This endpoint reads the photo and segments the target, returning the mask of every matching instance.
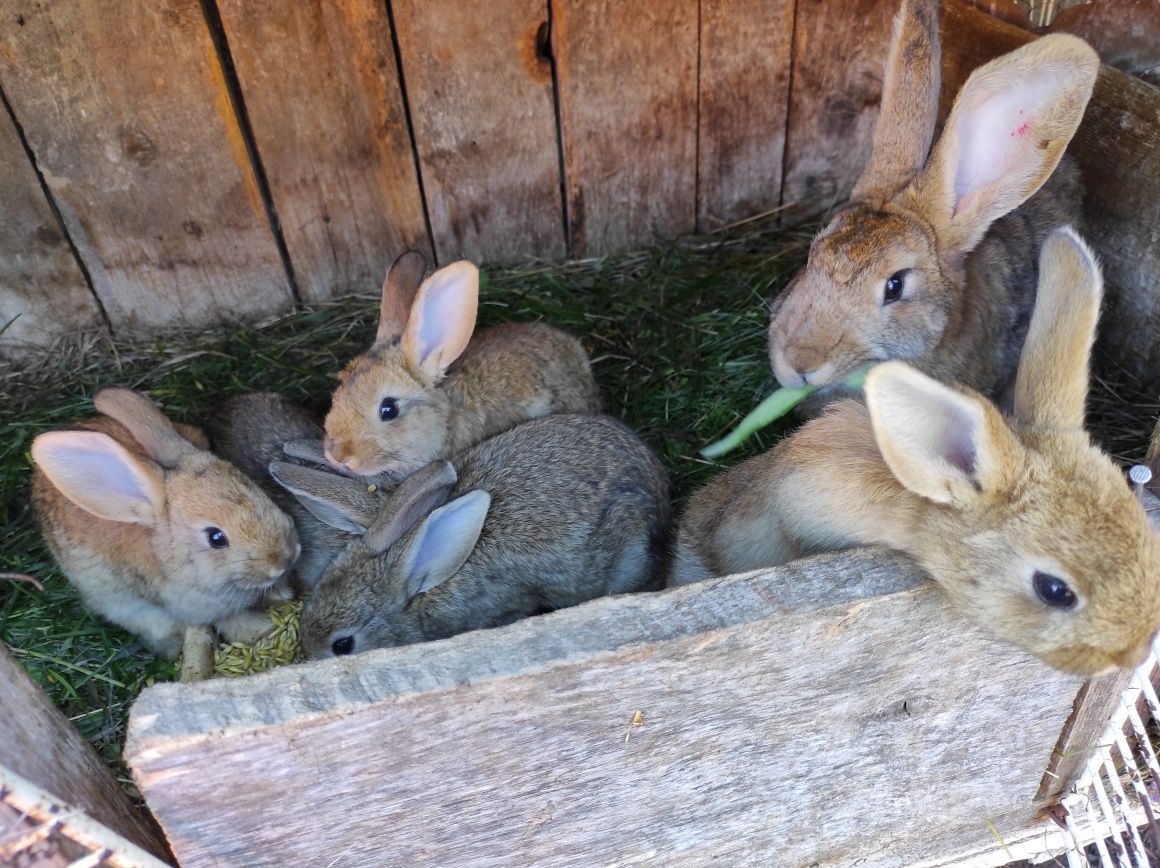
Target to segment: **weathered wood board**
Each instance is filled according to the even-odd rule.
[[[37,0],[11,0],[4,4],[0,51],[0,83],[23,130],[71,237],[90,274],[94,288],[118,333],[233,320],[263,314],[292,302],[289,286],[199,0],[104,0],[87,3],[44,3]]]
[[[1101,69],[1086,115],[1069,149],[1080,165],[1086,190],[1083,232],[1100,257],[1105,280],[1105,306],[1101,322],[1115,326],[1102,328],[1099,354],[1103,362],[1126,371],[1145,395],[1160,395],[1160,291],[1156,290],[1160,259],[1157,231],[1160,221],[1160,88],[1106,66]],[[955,94],[973,68],[1030,40],[1033,35],[981,13],[960,0],[947,0],[943,6],[943,84],[941,114],[945,117]]]
[[[421,645],[290,667],[252,678],[149,687],[133,707],[125,758],[183,865],[324,864],[337,856],[348,864],[690,864],[897,865],[965,850],[1031,823],[1035,791],[1080,683],[990,639],[956,613],[907,559],[870,549],[795,562],[782,568],[659,593],[608,599],[492,630]]]
[[[0,204],[0,324],[0,355],[14,355],[28,346],[47,345],[60,336],[102,328],[105,321],[23,147],[16,128],[7,112],[0,106]]]
[[[292,0],[219,0],[218,6],[247,111],[301,296],[310,302],[352,292],[377,292],[390,261],[412,247],[431,256],[415,159],[406,120],[386,5],[382,0],[341,0],[325,3],[303,3]]]
[[[560,167],[550,62],[537,52],[537,37],[547,29],[547,0],[497,0],[487,3],[464,3],[459,0],[391,0],[393,15],[436,255],[442,264],[458,258],[511,262],[530,257],[561,258],[565,253]]]
[[[672,0],[666,3],[626,3],[613,0],[555,0],[552,5],[552,44],[556,58],[570,245],[573,257],[598,256],[693,231],[696,219],[698,14],[697,0]]]
[[[899,3],[882,0],[854,0],[841,4],[799,0],[795,19],[792,72],[785,145],[782,203],[787,207],[786,219],[795,221],[825,213],[846,198],[867,161],[881,97],[883,73],[893,17]]]
[[[735,221],[776,208],[780,203],[794,10],[794,0],[703,0],[700,7],[699,119],[697,231],[706,232]]]
[[[131,802],[104,764],[78,732],[10,654],[6,646],[0,643],[0,739],[0,765],[87,813],[94,819],[130,841],[157,856],[167,857],[167,848],[156,827]]]

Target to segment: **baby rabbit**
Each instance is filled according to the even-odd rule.
[[[203,424],[214,452],[228,461],[261,486],[279,508],[292,518],[302,546],[301,554],[293,566],[293,574],[297,584],[308,591],[314,587],[329,564],[362,528],[342,527],[320,520],[281,484],[272,477],[269,469],[272,461],[289,457],[283,449],[317,443],[322,429],[315,417],[304,408],[274,393],[249,393],[229,398],[216,407]],[[351,486],[332,484],[327,494],[330,499],[348,498],[352,509],[370,498],[372,513],[378,508],[380,498],[368,492],[366,482]],[[324,462],[320,448],[314,454],[306,453],[306,457]],[[329,476],[315,484],[322,486],[339,477]]]
[[[471,445],[529,419],[556,413],[595,414],[601,405],[587,355],[577,340],[543,323],[508,324],[486,329],[473,338],[478,300],[478,269],[468,261],[454,262],[422,280],[426,265],[422,255],[412,251],[395,260],[383,285],[379,327],[373,347],[346,366],[325,422],[325,451],[330,464],[346,473],[369,478],[384,473],[401,478],[439,457],[449,457]]]
[[[446,637],[466,631],[503,625],[524,617],[582,603],[599,596],[657,588],[663,576],[663,554],[670,511],[667,476],[659,461],[634,433],[615,420],[601,416],[554,415],[520,425],[472,447],[456,458],[457,473],[445,462],[435,462],[402,483],[364,533],[336,558],[305,605],[301,625],[304,651],[311,657],[343,654]]]
[[[1041,192],[1023,205],[1053,173],[1085,110],[1100,65],[1096,53],[1078,38],[1062,35],[1046,36],[976,69],[958,95],[939,142],[930,150],[936,123],[939,81],[938,0],[903,0],[885,70],[884,94],[870,161],[853,190],[851,201],[812,242],[807,264],[774,303],[769,330],[769,355],[775,376],[785,387],[822,386],[802,411],[809,416],[844,389],[842,381],[868,362],[901,358],[941,381],[965,384],[994,398],[1010,385],[1035,298],[1037,252],[1049,229],[1079,220],[1080,192],[1075,166],[1066,160]]]
[[[991,403],[972,391],[948,387],[895,360],[872,368],[865,383],[865,402],[841,401],[768,452],[729,470],[693,495],[680,524],[673,585],[782,563],[809,553],[867,544],[881,544],[912,555],[962,608],[1004,639],[1026,648],[1057,669],[1086,676],[1143,662],[1160,622],[1160,542],[1139,502],[1112,461],[1092,444],[1083,428],[1088,362],[1101,298],[1101,276],[1093,256],[1076,234],[1064,227],[1047,236],[1040,260],[1038,298],[1016,375],[1013,418],[1005,419]]]
[[[173,659],[181,649],[185,625],[214,624],[229,641],[253,641],[273,626],[261,612],[248,610],[280,581],[300,551],[294,525],[259,488],[231,465],[210,453],[198,429],[174,425],[144,396],[126,389],[104,389],[93,400],[101,416],[76,423],[71,429],[40,434],[33,442],[32,502],[41,531],[57,563],[93,610],[137,635],[155,652]]]

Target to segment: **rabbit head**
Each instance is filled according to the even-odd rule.
[[[56,490],[75,506],[100,519],[147,528],[149,545],[163,574],[162,592],[173,615],[191,624],[203,623],[250,605],[282,578],[300,552],[293,522],[251,481],[231,465],[187,440],[147,397],[128,389],[103,389],[94,399],[95,407],[108,419],[96,418],[89,429],[54,431],[39,435],[30,447],[34,462]],[[207,613],[207,601],[215,601],[216,610]]]
[[[930,149],[936,126],[939,82],[938,0],[905,0],[896,22],[886,67],[882,104],[869,163],[853,189],[851,201],[812,242],[805,266],[774,303],[768,335],[770,361],[778,381],[789,388],[809,384],[830,392],[864,364],[890,359],[925,360],[945,336],[967,327],[966,261],[993,223],[1029,199],[1052,174],[1083,116],[1100,64],[1094,50],[1075,37],[1055,35],[1038,39],[975,70],[958,95],[939,141]],[[971,300],[976,307],[989,304],[986,298]]]
[[[895,479],[925,504],[901,548],[913,554],[964,609],[1001,636],[1028,649],[1061,670],[1089,676],[1117,667],[1135,667],[1146,657],[1160,623],[1160,541],[1119,469],[1089,439],[1083,428],[1089,359],[1101,297],[1101,274],[1090,252],[1074,232],[1064,228],[1049,235],[1041,250],[1039,294],[1016,377],[1014,417],[1007,419],[983,397],[943,385],[897,361],[873,368],[865,383],[866,404],[878,449]]]
[[[446,393],[438,387],[451,364],[465,351],[474,330],[478,301],[478,268],[464,260],[440,268],[424,280],[425,260],[412,250],[395,261],[384,281],[379,326],[374,344],[368,352],[354,359],[342,373],[326,419],[324,444],[328,462],[343,472],[363,477],[388,473],[400,479],[442,455],[452,407]]]
[[[411,599],[451,575],[471,551],[482,524],[482,515],[469,543],[457,544],[445,530],[447,512],[462,514],[464,505],[479,504],[481,492],[475,492],[443,505],[458,476],[450,463],[436,460],[407,478],[385,498],[369,494],[363,483],[329,472],[273,462],[271,471],[317,518],[356,537],[334,560],[304,607],[301,624],[303,647],[308,656],[320,657],[418,641],[423,638],[418,618],[403,611]],[[397,544],[405,550],[404,562],[414,566],[404,577],[399,577]]]

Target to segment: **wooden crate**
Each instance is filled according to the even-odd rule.
[[[988,637],[957,613],[906,558],[868,549],[818,557],[771,570],[658,593],[605,599],[497,629],[436,642],[289,667],[251,678],[151,686],[133,706],[125,757],[181,864],[426,864],[691,864],[896,865],[938,860],[1035,834],[1035,813],[1066,786],[1104,726],[1126,680],[1116,677],[1086,685]]]
[[[130,801],[100,758],[0,642],[0,734],[0,865],[64,866],[79,858],[93,856],[92,865],[104,864],[121,868],[157,868],[165,864],[158,857],[170,858],[157,826]]]

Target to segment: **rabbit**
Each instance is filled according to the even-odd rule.
[[[973,390],[945,385],[897,359],[872,368],[865,382],[865,402],[841,400],[772,449],[720,475],[692,496],[680,521],[671,586],[756,568],[771,567],[811,553],[860,545],[879,544],[912,555],[958,606],[1002,638],[1028,650],[1059,670],[1090,677],[1116,667],[1133,668],[1145,659],[1160,622],[1160,542],[1141,505],[1110,458],[1093,445],[1083,427],[1089,358],[1103,289],[1099,267],[1083,241],[1067,227],[1049,234],[1040,256],[1038,296],[1015,379],[1013,416],[1005,418],[995,405]]]
[[[664,576],[670,506],[667,475],[657,458],[630,429],[605,416],[554,415],[521,424],[462,452],[452,464],[439,460],[403,482],[366,526],[366,532],[336,558],[305,605],[300,628],[305,654],[318,658],[447,637],[470,630],[493,627],[606,595],[659,588]],[[300,486],[297,493],[310,495],[309,486]]]
[[[506,324],[483,330],[473,338],[478,300],[478,269],[464,260],[443,267],[422,281],[426,260],[413,250],[394,261],[384,282],[378,331],[372,348],[346,366],[325,421],[325,451],[331,465],[345,473],[367,478],[387,473],[399,478],[440,457],[446,457],[524,421],[554,413],[596,414],[601,406],[587,354],[577,340],[543,323]]]
[[[293,576],[300,592],[313,589],[328,565],[361,529],[349,525],[339,526],[320,520],[280,483],[272,477],[269,469],[271,462],[277,459],[298,458],[325,463],[321,448],[312,448],[322,434],[319,421],[304,408],[275,393],[248,393],[229,398],[213,409],[203,423],[213,450],[259,484],[275,504],[291,517],[297,530],[302,550],[293,567]],[[370,492],[366,481],[350,486],[334,486],[328,496],[335,498],[346,496],[352,500],[351,508],[367,499],[377,508],[380,493],[394,485],[390,480],[371,480]]]
[[[811,417],[827,402],[855,390],[842,382],[868,363],[897,358],[944,382],[966,385],[992,397],[1006,395],[1035,300],[1037,251],[1050,229],[1079,221],[1081,192],[1077,170],[1071,160],[1059,162],[1084,113],[1100,66],[1096,53],[1080,39],[1065,35],[1044,36],[975,70],[958,95],[939,141],[932,148],[939,94],[938,0],[904,0],[895,28],[885,72],[884,93],[869,163],[853,189],[850,201],[811,242],[807,263],[772,305],[768,337],[769,360],[777,380],[785,387],[819,387],[798,412]]]
[[[263,613],[250,609],[280,583],[301,549],[291,519],[237,469],[208,451],[205,436],[194,427],[172,424],[148,398],[129,389],[113,388],[100,391],[93,400],[100,416],[36,436],[32,444],[32,503],[41,531],[57,563],[93,611],[137,635],[157,654],[174,659],[181,650],[185,625],[214,625],[228,641],[252,642],[274,626]]]

